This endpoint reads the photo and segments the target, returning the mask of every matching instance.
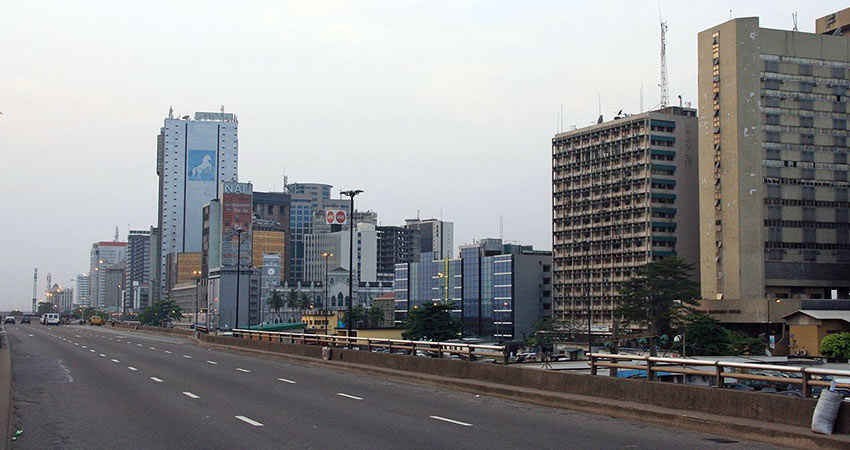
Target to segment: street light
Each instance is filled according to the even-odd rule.
[[[329,294],[328,277],[328,258],[335,254],[328,252],[323,252],[322,256],[325,262],[325,294],[323,304],[323,314],[325,334],[326,336],[328,333],[328,320],[327,313],[329,304],[329,300],[328,298]]]
[[[349,219],[350,241],[349,251],[350,255],[349,278],[349,297],[348,308],[347,335],[350,339],[352,335],[353,325],[353,279],[354,272],[353,259],[353,244],[354,228],[352,219],[354,211],[354,197],[364,191],[357,189],[359,190],[353,190],[341,191],[340,194],[350,197]]]
[[[201,277],[202,271],[198,270],[193,270],[193,278],[196,282],[196,306],[194,326],[195,330],[197,327],[198,321],[199,307],[200,303],[199,288]]]
[[[242,227],[237,227],[232,229],[232,231],[236,232],[238,236],[237,253],[237,283],[236,287],[237,291],[236,300],[236,310],[235,329],[238,329],[239,317],[240,289],[241,267],[241,234],[246,231]]]

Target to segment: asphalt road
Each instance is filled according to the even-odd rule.
[[[539,406],[323,368],[199,348],[187,340],[97,327],[73,326],[48,327],[37,324],[6,326],[13,353],[13,428],[23,428],[23,435],[11,444],[13,449],[78,448],[165,449],[334,448],[484,448],[488,449],[589,448],[773,448],[758,443]]]

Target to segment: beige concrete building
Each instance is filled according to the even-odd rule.
[[[848,99],[850,83],[850,40],[845,37],[760,28],[758,18],[736,18],[698,34],[700,266],[703,306],[706,311],[730,310],[736,314],[714,314],[723,321],[755,322],[760,320],[742,316],[740,304],[750,302],[760,304],[758,317],[765,318],[766,299],[829,298],[836,291],[839,298],[850,298],[850,224],[848,220]],[[726,308],[714,301],[728,302],[737,306]]]
[[[586,326],[588,301],[590,305],[594,332],[603,334],[611,331],[620,284],[636,275],[637,270],[649,262],[674,254],[683,257],[698,268],[697,171],[697,124],[696,109],[669,107],[663,109],[624,117],[592,126],[555,135],[552,142],[554,286],[553,315],[555,320],[579,330]]]

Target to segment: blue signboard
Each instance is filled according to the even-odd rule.
[[[187,179],[191,181],[215,181],[216,177],[216,158],[215,151],[209,150],[189,150],[187,157]]]

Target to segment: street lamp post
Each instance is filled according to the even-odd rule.
[[[322,257],[324,258],[325,266],[325,294],[323,304],[323,314],[325,334],[326,336],[328,333],[328,320],[329,322],[327,311],[328,313],[329,300],[328,269],[328,261],[329,257],[333,256],[333,253],[323,252]]]
[[[236,300],[236,311],[235,326],[232,328],[238,329],[239,319],[239,309],[240,297],[241,261],[241,234],[246,231],[240,227],[232,229],[237,233],[238,237],[237,252],[237,282],[236,287],[237,291]]]
[[[199,293],[199,289],[202,271],[198,270],[193,270],[193,277],[196,283],[196,308],[195,313],[194,328],[197,328],[199,312],[200,298]]]
[[[350,198],[349,219],[350,240],[349,251],[350,255],[349,276],[349,293],[348,310],[347,331],[347,335],[350,339],[352,335],[353,325],[353,278],[354,274],[353,249],[354,224],[352,219],[354,211],[354,197],[364,191],[357,189],[359,190],[353,190],[341,191],[340,194]]]

